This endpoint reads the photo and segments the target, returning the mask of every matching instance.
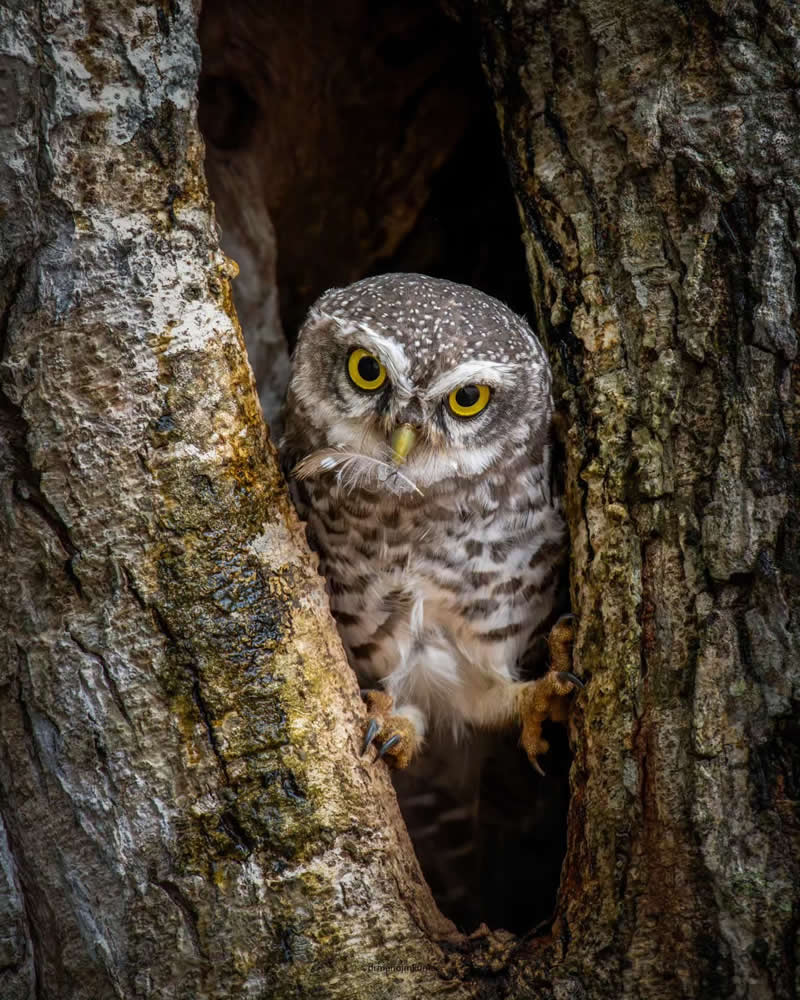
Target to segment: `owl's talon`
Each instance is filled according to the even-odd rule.
[[[403,769],[407,767],[419,748],[420,740],[416,727],[408,718],[398,715],[387,716],[381,731],[387,734],[387,738],[383,743],[377,755],[377,759],[385,758],[386,762],[394,768]]]
[[[382,758],[386,754],[401,741],[401,734],[395,734],[388,739],[381,747],[376,758],[378,759]]]
[[[548,752],[548,743],[542,736],[542,725],[545,720],[565,721],[568,715],[569,696],[575,688],[584,689],[585,683],[567,667],[571,666],[571,647],[575,632],[575,615],[568,614],[560,617],[549,633],[548,639],[551,661],[551,670],[539,679],[524,685],[520,694],[519,711],[522,724],[521,742],[535,770],[544,776],[544,772],[538,762],[538,756]]]
[[[388,765],[398,768],[406,768],[420,745],[420,736],[415,726],[406,716],[393,714],[394,705],[392,697],[382,690],[363,690],[362,695],[367,707],[369,721],[365,735],[361,757],[365,756],[371,746],[375,746],[378,751],[373,763],[384,757]],[[375,740],[380,736],[385,738],[380,745]]]
[[[374,739],[380,730],[380,723],[374,718],[372,718],[369,723],[365,737],[361,754],[362,758],[367,752]]]

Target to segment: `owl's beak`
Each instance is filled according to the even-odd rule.
[[[417,433],[414,427],[408,423],[402,424],[393,431],[391,438],[392,457],[395,464],[403,464],[414,445],[417,437]]]

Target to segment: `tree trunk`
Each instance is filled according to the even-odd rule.
[[[795,103],[799,25],[786,4],[745,7],[478,2],[473,9],[520,209],[540,327],[556,364],[565,448],[574,609],[581,619],[575,669],[590,682],[576,709],[569,842],[553,934],[520,942],[499,931],[464,939],[437,913],[415,862],[386,773],[357,759],[364,712],[329,616],[324,591],[279,478],[229,295],[232,267],[217,246],[196,124],[196,12],[187,0],[149,7],[108,0],[71,7],[48,1],[0,10],[0,268],[0,388],[4,649],[0,689],[0,997],[418,997],[787,997],[795,994],[798,889],[797,728],[791,714],[798,683],[797,399],[789,378],[796,353],[800,134]]]
[[[379,983],[369,963],[441,966],[443,951],[432,939],[452,929],[434,910],[407,840],[384,768],[366,768],[357,758],[363,717],[355,681],[336,638],[324,590],[283,487],[265,430],[230,297],[231,266],[218,251],[195,119],[198,66],[196,12],[188,2],[137,7],[122,1],[68,8],[53,2],[3,9],[2,17],[2,437],[3,665],[0,692],[1,922],[0,997],[10,998],[207,998],[348,995],[359,980]],[[409,990],[429,974],[421,968],[403,980]]]
[[[572,598],[580,623],[576,662],[590,681],[576,744],[569,836],[557,930],[561,955],[551,980],[575,997],[786,997],[796,995],[799,853],[797,724],[793,717],[800,681],[798,580],[798,396],[790,378],[797,353],[797,281],[800,163],[797,95],[800,18],[796,5],[640,2],[479,4],[480,32],[522,220],[538,320],[557,366],[567,460],[567,507],[572,539]]]

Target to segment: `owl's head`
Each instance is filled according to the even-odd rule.
[[[286,412],[317,459],[306,462],[300,474],[347,468],[349,481],[379,480],[395,491],[429,487],[446,480],[480,476],[521,453],[544,449],[552,415],[550,367],[541,345],[526,323],[500,302],[468,286],[420,275],[397,273],[364,279],[345,288],[328,291],[313,305],[298,338]]]

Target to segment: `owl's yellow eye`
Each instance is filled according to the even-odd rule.
[[[491,395],[489,387],[485,385],[468,384],[452,391],[448,397],[449,407],[454,414],[460,417],[472,417],[484,410],[488,403]]]
[[[361,348],[357,348],[350,353],[348,360],[347,371],[352,382],[359,388],[366,391],[375,391],[383,385],[387,377],[386,371],[382,363],[373,355]]]

